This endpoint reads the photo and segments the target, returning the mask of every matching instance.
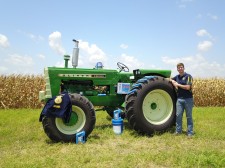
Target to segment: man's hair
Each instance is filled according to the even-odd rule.
[[[177,69],[179,66],[183,66],[184,68],[184,64],[182,63],[178,63],[177,65]]]

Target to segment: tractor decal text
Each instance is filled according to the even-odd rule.
[[[59,77],[77,77],[80,78],[78,77],[83,78],[106,78],[106,74],[58,74]]]

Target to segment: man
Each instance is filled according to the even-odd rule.
[[[184,64],[182,63],[178,63],[177,66],[177,71],[180,73],[171,79],[170,80],[174,86],[177,90],[176,114],[176,130],[175,134],[177,135],[182,133],[182,119],[184,111],[185,110],[186,111],[187,125],[187,135],[190,137],[192,137],[194,133],[193,132],[193,123],[192,114],[193,102],[192,85],[193,79],[191,75],[185,72],[184,71]]]

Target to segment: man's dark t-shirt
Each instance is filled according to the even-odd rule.
[[[182,76],[179,75],[179,74],[172,78],[174,80],[178,83],[182,85],[191,85],[192,88],[192,85],[193,79],[191,75],[187,73],[183,73],[185,74]],[[192,89],[188,90],[183,89],[179,87],[178,86],[177,94],[177,98],[184,98],[182,99],[189,98],[193,98]]]

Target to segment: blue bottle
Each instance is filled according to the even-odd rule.
[[[114,133],[118,135],[121,134],[122,134],[123,130],[123,119],[121,118],[121,114],[122,110],[120,109],[116,110],[114,112],[114,118],[112,120],[113,129]]]
[[[123,119],[119,118],[120,119],[112,119],[113,130],[115,134],[119,135],[122,134],[123,130]]]
[[[116,121],[118,119],[121,118],[121,114],[122,110],[120,109],[116,110],[115,109],[113,114],[115,114],[113,116]]]
[[[76,144],[83,143],[85,143],[85,131],[82,131],[76,134]]]

